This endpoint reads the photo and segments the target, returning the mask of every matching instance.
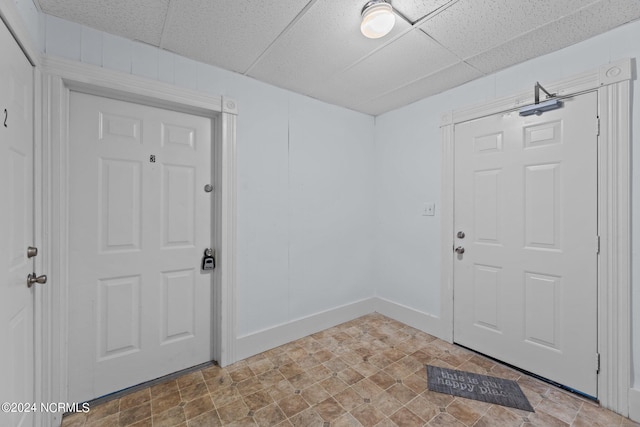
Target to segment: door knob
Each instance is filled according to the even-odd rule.
[[[458,254],[463,254],[465,251],[464,247],[460,246],[456,248],[455,251]]]
[[[35,272],[28,275],[27,280],[27,284],[30,289],[35,283],[44,284],[47,282],[47,277],[46,275],[36,276]]]

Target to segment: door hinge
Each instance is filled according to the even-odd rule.
[[[596,237],[596,254],[600,254],[600,237],[598,234]]]
[[[599,136],[600,136],[600,119],[598,115],[597,117],[597,119],[596,124],[597,122],[596,131],[596,135]]]
[[[596,353],[596,373],[599,373],[600,371],[600,353]]]

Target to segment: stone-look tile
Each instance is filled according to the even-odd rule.
[[[384,391],[374,383],[368,379],[364,379],[352,386],[353,390],[357,392],[363,399],[369,399],[371,400]]]
[[[333,396],[338,403],[346,410],[349,411],[355,408],[363,403],[364,399],[356,392],[352,388],[348,388]]]
[[[229,374],[231,378],[234,382],[239,383],[245,380],[254,376],[254,374],[252,370],[251,370],[249,366],[245,366],[240,369],[237,370],[229,373]]]
[[[384,371],[380,371],[367,378],[374,383],[379,387],[384,390],[385,390],[398,382],[391,376]]]
[[[391,395],[403,404],[406,404],[416,397],[417,393],[414,392],[402,384],[396,384],[388,388],[386,392]]]
[[[249,409],[246,405],[242,399],[234,401],[230,404],[216,409],[218,410],[218,414],[223,424],[227,424],[233,421],[246,417],[249,412]]]
[[[544,399],[537,405],[536,410],[541,410],[567,423],[571,424],[576,417],[579,410],[579,405],[577,409],[574,405],[568,406],[563,405],[563,404],[547,398]]]
[[[351,414],[347,413],[337,418],[331,423],[331,427],[362,427],[362,424],[357,420]]]
[[[276,403],[270,405],[255,412],[253,417],[257,424],[264,427],[269,427],[277,425],[282,422],[287,418],[280,408]]]
[[[449,405],[454,400],[454,396],[427,390],[420,395],[430,402],[431,402],[439,407],[445,407]]]
[[[441,413],[431,420],[426,426],[433,427],[467,427],[463,423],[459,422],[459,421],[449,414],[445,413]],[[503,427],[499,424],[493,424],[492,427]]]
[[[390,416],[398,410],[404,405],[387,392],[381,393],[373,399],[372,399],[370,403],[383,413],[386,416]]]
[[[295,390],[294,388],[287,380],[283,380],[274,386],[267,389],[267,390],[274,400],[277,401],[290,396],[294,394]]]
[[[196,417],[200,414],[216,409],[211,398],[209,395],[206,395],[201,397],[184,404],[183,409],[186,419],[188,420]]]
[[[421,426],[426,422],[405,407],[403,407],[395,413],[389,417],[398,427],[406,427]]]
[[[403,380],[403,384],[410,389],[416,393],[419,394],[427,390],[428,388],[426,375],[421,372],[419,374],[417,373],[411,375],[404,379]]]
[[[340,379],[336,377],[330,377],[320,382],[320,383],[330,395],[335,395],[347,388],[349,386],[345,382]]]
[[[274,402],[273,398],[271,396],[266,390],[261,390],[257,392],[243,397],[244,402],[250,410],[254,412],[267,406]]]
[[[365,377],[359,373],[355,370],[349,367],[337,373],[339,378],[349,385],[352,385],[358,382]]]
[[[177,393],[179,390],[177,383],[178,382],[174,380],[169,381],[152,386],[150,390],[152,399],[155,399],[162,396],[169,394]]]
[[[447,412],[463,423],[467,425],[472,425],[479,419],[480,419],[483,413],[477,411],[469,405],[468,405],[460,399],[456,399],[446,408]]]
[[[274,386],[284,380],[286,378],[276,369],[265,372],[265,373],[258,375],[258,379],[265,388],[269,388]]]
[[[204,382],[199,382],[201,383],[196,383],[183,389],[180,389],[180,395],[183,401],[188,402],[194,400],[210,393],[207,386]]]
[[[151,405],[152,413],[155,415],[164,412],[170,408],[178,406],[182,400],[180,393],[177,391],[172,393],[163,395],[160,397],[152,400]]]
[[[153,414],[153,427],[173,427],[178,425],[186,420],[184,413],[181,407],[177,407],[169,409],[168,411],[159,414]]]
[[[104,417],[102,417],[92,421],[88,421],[85,423],[85,427],[104,427],[119,426],[119,413],[115,413]]]
[[[329,398],[325,400],[314,406],[314,410],[321,416],[323,420],[328,421],[332,421],[340,416],[346,412],[344,408],[333,398]]]
[[[281,346],[224,368],[214,365],[92,407],[90,413],[69,415],[63,418],[63,427],[146,427],[169,426],[173,427],[238,426],[361,426],[394,427],[399,425],[458,426],[520,426],[575,427],[640,427],[640,425],[601,408],[593,402],[558,389],[480,356],[375,313]],[[536,409],[534,413],[428,391],[424,364],[469,371],[517,380],[525,394]]]
[[[310,405],[314,405],[330,397],[329,393],[319,384],[314,384],[311,386],[306,388],[301,391],[301,395]]]
[[[307,371],[309,372],[307,372],[311,378],[317,382],[325,379],[331,376],[332,372],[323,365],[319,365],[317,366],[312,368]]]
[[[153,425],[152,418],[149,418],[142,420],[128,426],[125,427],[152,427]]]
[[[90,423],[95,421],[117,413],[119,412],[119,399],[116,399],[90,408],[90,410],[87,414],[87,418],[86,422]]]
[[[291,378],[297,375],[304,373],[304,369],[300,367],[297,363],[293,362],[288,364],[280,366],[279,369],[280,373],[287,379]]]
[[[203,413],[193,418],[187,420],[187,427],[218,427],[223,425],[216,411],[214,410],[207,412]]]
[[[227,405],[237,400],[242,399],[242,397],[238,392],[236,387],[226,387],[221,389],[216,390],[210,394],[216,408],[219,408]]]
[[[119,404],[120,412],[130,408],[138,406],[151,401],[151,394],[149,388],[145,388],[124,396],[120,398],[120,406]]]
[[[130,408],[119,412],[119,421],[122,426],[128,426],[135,423],[140,421],[151,417],[152,413],[151,406],[151,402],[146,402],[139,406]]]
[[[237,384],[237,389],[241,396],[246,396],[254,393],[264,388],[263,384],[259,380],[257,377],[252,377]]]
[[[418,396],[405,406],[425,421],[429,421],[433,418],[440,413],[439,407],[433,403],[428,401],[422,396]]]
[[[567,427],[570,425],[556,418],[541,411],[537,411],[526,416],[527,422],[524,423],[523,426],[532,427]],[[591,426],[594,424],[588,423],[583,426]],[[573,424],[577,427],[580,424]]]
[[[87,418],[87,414],[80,412],[78,413],[74,413],[68,414],[64,416],[62,421],[62,425],[66,427],[80,427],[84,426]]]
[[[607,427],[614,425],[621,425],[623,417],[610,411],[587,404],[583,404],[575,420],[574,425],[579,426]]]
[[[316,382],[310,374],[304,372],[289,379],[288,380],[294,388],[299,390],[310,386]]]
[[[293,395],[280,400],[277,402],[283,413],[289,418],[305,409],[309,406],[307,402],[299,395]]]
[[[204,377],[201,370],[199,370],[184,375],[177,378],[176,380],[179,389],[187,388],[200,383],[204,383]]]
[[[474,427],[493,427],[497,426],[506,427],[518,427],[522,424],[523,420],[521,417],[506,409],[500,406],[493,405],[489,410],[489,411],[474,424]]]
[[[362,405],[351,411],[351,414],[364,426],[374,426],[385,418],[384,414],[372,405],[366,403]]]
[[[289,420],[295,427],[312,426],[318,426],[320,427],[325,425],[325,422],[321,416],[317,412],[314,408],[307,408],[307,409],[293,416]]]

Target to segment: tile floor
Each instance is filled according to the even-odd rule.
[[[95,406],[87,413],[68,414],[63,420],[63,427],[117,426],[190,427],[230,425],[239,426],[450,426],[455,427],[508,426],[640,426],[593,403],[560,390],[379,314],[371,314],[276,348],[224,368],[211,366]],[[425,364],[458,369],[516,380],[537,412],[528,412],[427,391]]]

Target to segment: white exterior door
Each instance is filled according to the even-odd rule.
[[[34,402],[34,288],[27,288],[27,275],[33,272],[34,262],[27,257],[27,248],[34,244],[33,177],[33,69],[4,24],[0,21],[0,107],[0,215],[0,344],[0,401],[21,404]],[[33,425],[35,415],[15,406],[9,408],[11,412],[0,411],[0,425],[27,427]]]
[[[202,255],[212,242],[212,193],[205,192],[204,186],[211,183],[211,119],[132,103],[72,92],[70,102],[69,239],[69,401],[85,401],[189,367],[212,360],[212,272],[201,272]]]
[[[454,236],[454,246],[464,248],[464,253],[456,255],[454,261],[454,339],[457,343],[593,396],[597,393],[597,93],[589,93],[564,101],[564,107],[538,116],[520,117],[516,111],[455,125],[455,174],[454,217],[455,233],[464,232],[464,237]]]

